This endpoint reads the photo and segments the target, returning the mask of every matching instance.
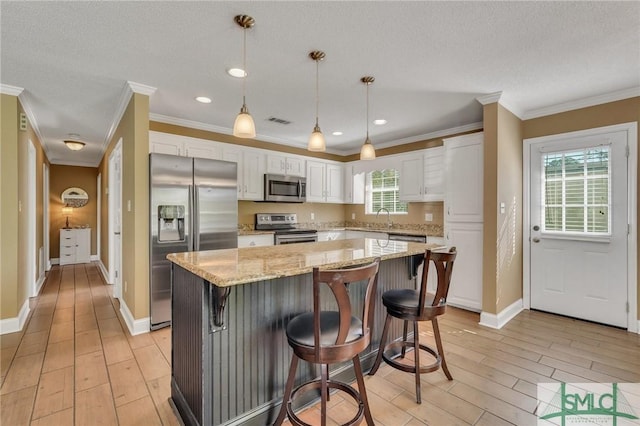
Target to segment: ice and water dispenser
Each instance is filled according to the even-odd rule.
[[[185,241],[185,206],[181,205],[158,205],[158,241],[160,242]]]

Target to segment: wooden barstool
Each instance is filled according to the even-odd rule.
[[[308,425],[296,416],[292,408],[292,403],[300,393],[313,389],[320,389],[321,401],[321,425],[326,426],[326,412],[329,389],[339,389],[352,397],[358,402],[358,413],[346,425],[358,424],[365,417],[368,425],[374,425],[367,398],[359,355],[370,344],[370,336],[377,283],[377,275],[380,259],[376,258],[373,263],[358,268],[320,271],[317,267],[313,269],[313,312],[301,314],[292,319],[287,326],[286,334],[293,353],[282,403],[275,425],[281,425],[286,416],[295,425]],[[358,391],[348,384],[328,379],[328,364],[343,362],[352,359],[358,386]],[[321,378],[303,384],[292,390],[299,359],[321,365]],[[362,317],[354,316],[349,295],[348,284],[366,280]],[[338,311],[322,311],[320,289],[323,283],[330,288],[337,303]]]
[[[424,256],[424,265],[420,290],[406,289],[387,290],[382,296],[383,304],[388,309],[376,361],[368,375],[373,375],[378,369],[382,359],[391,366],[402,371],[414,373],[416,385],[416,403],[421,404],[420,374],[435,371],[441,367],[448,379],[452,381],[452,377],[447,367],[438,326],[437,317],[444,314],[446,310],[446,301],[451,279],[454,261],[457,255],[456,248],[452,247],[448,253],[433,252],[427,249]],[[431,321],[436,344],[437,350],[419,342],[418,321]],[[404,320],[403,339],[389,344],[385,346],[388,330],[392,317]],[[414,348],[414,365],[403,364],[393,359],[387,352],[393,350],[393,354],[397,354],[397,350],[400,349],[400,357],[404,358],[407,346]],[[437,270],[438,285],[435,294],[427,292],[427,278],[431,261]],[[435,357],[435,362],[427,366],[420,366],[420,348]],[[414,337],[412,342],[407,340],[409,320],[413,322]]]

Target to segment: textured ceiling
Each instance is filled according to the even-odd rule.
[[[117,113],[128,80],[158,89],[150,97],[151,118],[171,122],[189,121],[200,127],[229,133],[241,104],[241,80],[226,75],[226,69],[242,64],[242,30],[232,21],[235,14],[250,14],[257,22],[247,35],[248,57],[247,104],[255,120],[258,138],[304,148],[315,118],[315,63],[306,55],[315,48],[326,52],[326,59],[320,63],[320,123],[330,152],[345,154],[357,152],[365,136],[365,87],[358,79],[369,74],[377,79],[370,89],[371,119],[383,118],[389,121],[385,126],[369,126],[373,145],[387,145],[454,128],[469,127],[482,121],[482,108],[475,98],[500,91],[515,113],[522,114],[555,105],[640,87],[640,2],[236,2],[0,2],[0,83],[25,89],[21,98],[34,119],[52,163],[98,165]],[[77,133],[88,146],[80,152],[71,152],[61,143],[71,133]],[[291,121],[287,126],[265,121],[271,116]],[[207,106],[193,101],[199,94],[213,99]],[[330,134],[342,130],[342,137]]]

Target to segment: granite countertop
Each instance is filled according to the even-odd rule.
[[[275,231],[271,230],[257,230],[239,229],[238,232],[238,236],[247,236],[256,235],[269,234],[273,235]]]
[[[426,248],[437,248],[439,245],[397,241],[391,241],[363,238],[365,239],[355,239],[261,247],[257,247],[168,254],[167,259],[219,287],[226,287],[259,281],[299,275],[312,272],[313,267],[319,266],[323,269],[335,269],[369,262],[379,255],[383,260],[425,253]]]
[[[434,232],[430,230],[423,230],[397,228],[377,227],[335,227],[337,228],[323,229],[318,229],[318,232],[322,232],[341,231],[347,230],[369,232],[376,232],[399,235],[424,236],[442,237],[444,235],[438,232]]]

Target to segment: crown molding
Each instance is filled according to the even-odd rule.
[[[504,92],[500,91],[496,92],[482,96],[476,98],[476,100],[484,106],[490,104],[494,103],[498,103],[522,120],[524,112],[514,104],[513,100],[506,96],[505,96]]]
[[[19,96],[24,90],[24,88],[9,85],[5,84],[0,84],[0,93],[13,96]]]
[[[157,88],[150,86],[130,81],[127,81],[127,84],[133,93],[135,93],[150,96],[156,92]]]
[[[633,87],[631,88],[625,89],[601,95],[594,96],[540,108],[527,111],[523,114],[523,119],[526,120],[550,115],[607,103],[640,96],[640,87]]]
[[[456,127],[423,134],[395,140],[384,143],[374,144],[374,149],[382,149],[426,140],[433,139],[445,136],[450,136],[454,134],[466,132],[475,130],[479,130],[483,128],[483,122],[476,122]],[[360,147],[356,150],[350,150],[343,155],[351,155],[360,153]]]
[[[190,128],[218,133],[233,136],[233,132],[231,128],[213,125],[196,121],[178,118],[154,113],[150,113],[149,117],[150,121],[153,121]],[[303,149],[307,148],[306,143],[302,144],[298,141],[288,140],[280,138],[276,138],[263,135],[257,134],[255,139],[264,142],[272,143],[285,146]],[[330,154],[341,155],[346,155],[343,151],[333,150],[327,150],[325,152]]]
[[[104,154],[119,124],[134,93],[140,94],[148,96],[152,95],[157,89],[154,87],[130,81],[127,81],[122,90],[115,113],[108,131],[102,143],[101,149]]]

